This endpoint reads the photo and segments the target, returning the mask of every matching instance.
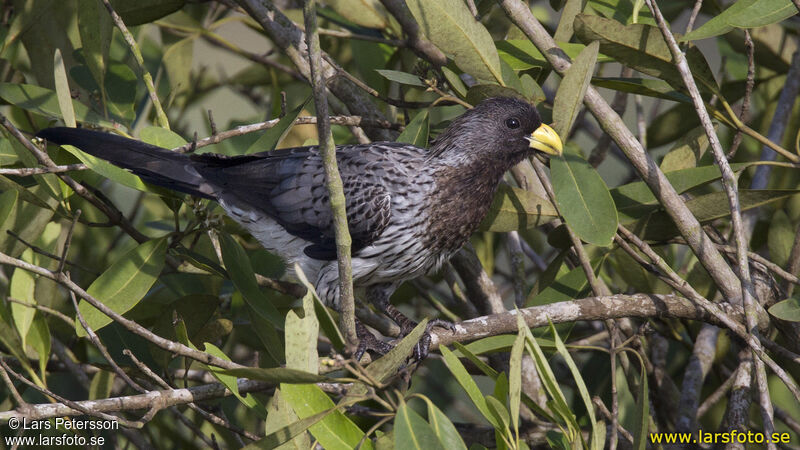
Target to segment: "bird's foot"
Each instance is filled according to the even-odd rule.
[[[359,340],[356,350],[353,355],[354,361],[359,361],[366,351],[381,355],[384,355],[390,351],[394,346],[381,340],[371,333],[360,321],[356,320],[356,334]]]
[[[431,342],[431,336],[430,332],[433,327],[445,328],[453,332],[457,330],[452,322],[440,319],[435,319],[428,322],[426,329],[422,336],[415,346],[412,357],[415,362],[420,362],[428,356]],[[387,315],[401,327],[401,337],[407,336],[418,324],[407,317],[398,310],[393,305],[388,305],[386,309]]]

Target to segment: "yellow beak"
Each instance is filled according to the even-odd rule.
[[[529,147],[554,156],[558,156],[562,154],[563,147],[561,139],[555,131],[549,126],[545,124],[541,124],[532,134],[529,139]]]

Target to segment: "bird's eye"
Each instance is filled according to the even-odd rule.
[[[506,126],[511,129],[515,129],[520,127],[520,123],[518,119],[514,118],[510,118],[505,121]]]

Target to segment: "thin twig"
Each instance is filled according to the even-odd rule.
[[[152,408],[156,404],[166,407],[234,395],[221,382],[187,388],[158,391],[151,391],[145,394],[140,394],[104,399],[77,401],[77,402],[57,400],[61,403],[31,405],[26,411],[16,410],[0,412],[0,422],[5,422],[14,417],[21,419],[24,417],[28,420],[35,420],[61,416],[71,416],[83,414],[94,415],[102,414],[108,420],[118,420],[122,423],[120,418],[103,414],[108,412],[132,411]],[[258,392],[270,389],[273,385],[261,381],[245,380],[238,380],[238,391],[243,395],[250,392]],[[5,365],[1,358],[0,365]]]
[[[113,371],[127,384],[140,393],[146,393],[147,391],[127,375],[115,361],[94,331],[88,324],[80,310],[78,302],[74,292],[70,290],[69,295],[78,320],[81,325],[86,332],[89,339],[111,366]],[[69,280],[69,274],[65,273],[66,276]]]
[[[147,241],[149,239],[137,230],[113,204],[104,202],[86,188],[64,173],[57,173],[58,177],[77,194],[86,200],[106,215],[111,223],[118,226],[135,240],[140,243]],[[9,121],[5,115],[0,114],[0,124],[29,151],[35,156],[39,163],[46,167],[57,167],[48,154],[37,147],[27,138]]]
[[[87,166],[81,163],[76,164],[61,165],[53,167],[35,168],[0,168],[0,175],[25,176],[40,175],[42,174],[59,173],[74,171],[88,170]]]
[[[157,122],[160,127],[169,129],[169,122],[160,102],[158,98],[152,77],[146,68],[142,54],[135,40],[122,19],[115,11],[109,0],[102,0],[113,21],[122,34],[129,46],[140,71],[153,106],[155,106]]]
[[[754,59],[754,44],[750,34],[749,30],[745,29],[745,46],[748,63],[748,68],[746,78],[745,92],[742,103],[739,118],[742,123],[747,123],[749,120],[749,110],[751,101],[751,97],[754,85],[755,70]],[[730,148],[727,155],[727,159],[732,159],[735,155],[743,139],[743,134],[741,130],[737,129]]]
[[[30,243],[24,239],[16,233],[10,230],[6,230],[6,233],[14,238],[24,245],[29,248],[35,253],[42,255],[46,257],[60,262],[61,258],[57,255],[56,255]],[[96,272],[79,264],[68,261],[64,263],[88,273],[96,275]]]
[[[696,19],[699,13],[702,6],[703,0],[696,0],[691,13],[690,17],[689,17],[684,35],[689,34],[692,30]]]
[[[352,239],[349,232],[342,179],[338,167],[335,147],[328,117],[328,110],[326,81],[322,72],[322,59],[316,17],[316,0],[305,0],[303,11],[305,26],[305,35],[308,49],[310,76],[318,120],[317,124],[320,146],[320,152],[324,165],[328,195],[333,216],[333,224],[337,252],[338,274],[338,297],[341,316],[340,320],[342,329],[350,350],[354,351],[358,341],[356,337],[351,252]]]
[[[240,126],[230,130],[223,131],[203,139],[177,147],[171,150],[181,153],[187,153],[193,148],[199,148],[218,143],[224,140],[234,137],[271,128],[278,124],[281,119],[274,119],[268,121]],[[402,131],[405,128],[399,124],[386,121],[364,119],[359,116],[330,116],[330,123],[334,125],[353,126],[366,126],[376,128],[384,128]],[[311,116],[301,116],[295,120],[294,125],[313,124],[317,124],[317,117]]]
[[[0,253],[0,264],[9,265],[34,273],[57,282],[71,291],[86,301],[123,327],[149,341],[164,350],[208,364],[227,369],[241,368],[243,366],[191,348],[179,343],[165,339],[157,335],[133,321],[122,316],[91,295],[67,277],[65,273],[57,273],[16,258]]]
[[[259,436],[255,435],[232,424],[228,421],[221,418],[200,408],[195,402],[190,402],[186,405],[212,423],[226,428],[237,434],[254,441],[259,439]],[[162,378],[150,369],[147,365],[142,362],[128,349],[124,349],[123,354],[132,360],[138,369],[153,380],[157,385],[166,390],[175,389]]]
[[[64,266],[66,262],[72,239],[74,230],[82,212],[80,209],[77,209],[74,214],[73,219],[67,233],[64,244],[61,256],[59,259],[59,264],[57,270],[58,274],[64,271]]]
[[[26,385],[44,395],[54,399],[77,413],[79,413],[109,421],[116,422],[128,428],[142,428],[144,421],[129,421],[121,417],[105,414],[104,412],[88,408],[82,404],[84,402],[76,402],[69,400],[54,393],[48,389],[41,387],[22,376],[11,369],[1,357],[0,359],[0,366],[9,374]],[[53,406],[53,404],[48,404],[44,405],[28,405],[22,408],[22,417],[31,420],[35,419],[32,414],[37,406]],[[20,413],[15,410],[11,416],[15,416]],[[0,416],[5,415],[0,412]]]

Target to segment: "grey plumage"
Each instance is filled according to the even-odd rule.
[[[366,287],[382,309],[400,282],[425,274],[438,267],[463,245],[484,217],[503,173],[532,152],[530,137],[542,124],[533,106],[519,100],[499,98],[485,101],[456,119],[434,142],[430,150],[400,143],[385,142],[337,146],[337,160],[343,183],[349,227],[353,242],[353,276],[356,287]],[[298,263],[310,280],[315,281],[318,293],[332,308],[339,309],[335,242],[322,162],[317,147],[292,148],[244,156],[228,157],[213,154],[185,155],[113,135],[80,129],[54,128],[41,131],[39,136],[55,143],[72,145],[133,172],[148,182],[194,195],[219,201],[228,214],[251,232],[265,248],[279,255],[289,263]],[[512,118],[517,125],[510,128]]]

